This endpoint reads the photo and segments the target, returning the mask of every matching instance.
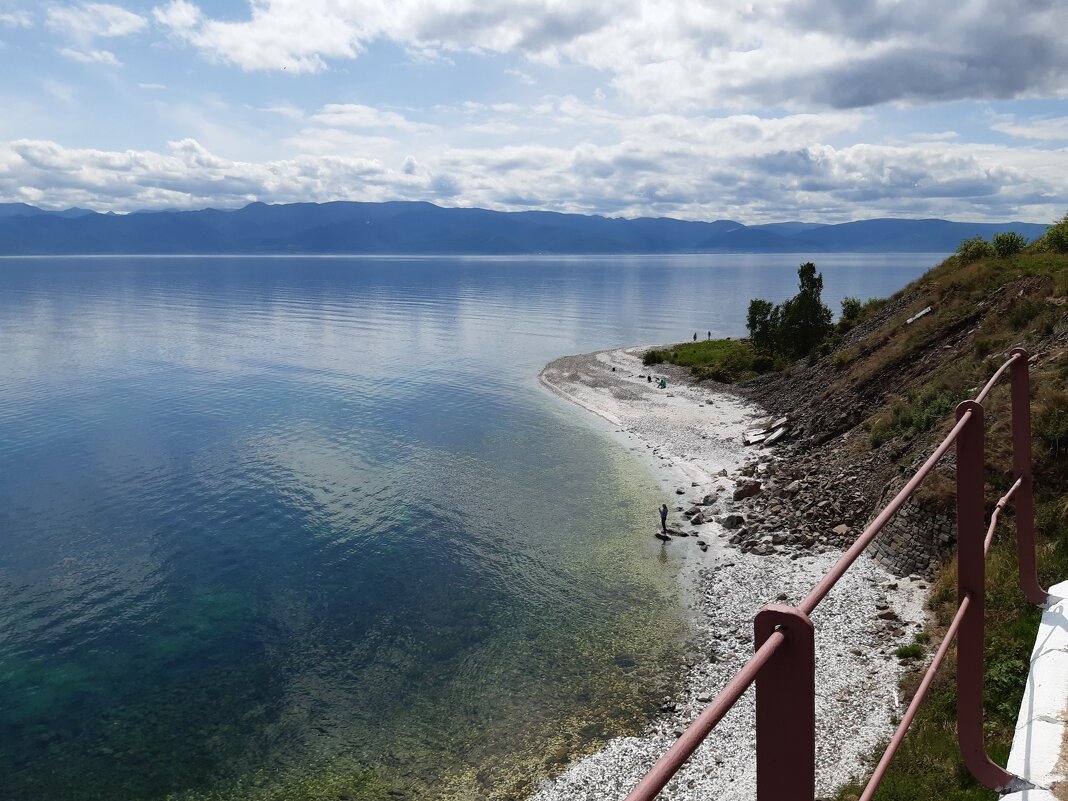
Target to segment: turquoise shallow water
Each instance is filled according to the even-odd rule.
[[[644,468],[535,383],[539,367],[556,356],[618,345],[742,333],[747,298],[792,295],[799,256],[557,259],[0,259],[0,799],[325,798],[508,798],[526,791],[526,782],[601,738],[637,727],[672,674],[667,667],[684,631],[673,584],[675,565],[661,561],[647,533],[660,491]],[[826,300],[890,294],[937,261],[936,256],[823,256]]]

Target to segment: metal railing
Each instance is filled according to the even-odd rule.
[[[1031,602],[1043,606],[1049,597],[1037,579],[1034,537],[1034,514],[1031,463],[1030,388],[1027,351],[1017,347],[974,399],[962,402],[956,409],[957,423],[921,467],[797,607],[768,604],[754,617],[755,653],[628,795],[625,801],[649,801],[657,795],[750,686],[756,684],[757,801],[812,801],[815,794],[815,658],[812,612],[952,446],[956,444],[956,503],[958,566],[958,610],[891,741],[859,799],[869,801],[879,785],[954,638],[958,638],[957,667],[957,736],[964,763],[977,780],[992,790],[1026,786],[1025,782],[994,763],[985,752],[983,729],[985,559],[1001,509],[1014,498],[1020,587]],[[985,425],[982,403],[1005,371],[1011,370],[1012,438],[1014,484],[995,506],[987,531],[984,522]]]

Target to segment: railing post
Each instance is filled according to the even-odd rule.
[[[972,414],[956,440],[956,498],[958,565],[958,604],[966,597],[970,597],[970,605],[962,620],[959,630],[957,661],[957,715],[958,741],[965,764],[978,781],[990,788],[1006,788],[1014,777],[991,761],[985,750],[983,724],[985,571],[984,537],[985,435],[982,405],[970,400],[961,403],[955,408],[958,422],[966,414]]]
[[[754,621],[755,647],[759,648],[777,629],[785,634],[785,642],[763,668],[756,679],[757,778],[757,801],[813,801],[815,793],[815,657],[813,624],[806,614],[795,608],[772,604],[761,609]]]
[[[1044,606],[1048,599],[1048,592],[1040,585],[1037,575],[1034,527],[1030,406],[1029,355],[1024,348],[1014,348],[1010,354],[1018,356],[1011,368],[1012,439],[1013,449],[1013,469],[1014,479],[1021,479],[1021,484],[1015,496],[1016,537],[1020,586],[1027,599],[1036,605]]]

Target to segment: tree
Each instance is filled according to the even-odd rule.
[[[769,353],[774,352],[777,348],[777,334],[780,307],[774,305],[768,301],[761,299],[754,299],[750,301],[747,316],[747,326],[752,343],[755,349]]]
[[[823,281],[814,264],[810,262],[801,265],[798,271],[799,283],[799,293],[778,306],[761,299],[755,299],[750,302],[747,318],[747,325],[752,343],[757,350],[770,354],[780,354],[795,358],[809,355],[826,337],[831,329],[832,312],[821,300]]]
[[[825,339],[831,328],[832,311],[822,303],[821,296],[823,285],[822,275],[817,273],[815,265],[810,262],[801,265],[798,271],[800,292],[783,303],[781,317],[781,334],[780,339],[785,350],[796,358],[808,355]]]

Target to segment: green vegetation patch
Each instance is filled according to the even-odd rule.
[[[667,349],[656,349],[645,352],[643,363],[648,366],[665,362],[690,368],[693,376],[698,380],[713,380],[725,383],[736,383],[782,366],[772,358],[758,353],[747,340],[720,339],[679,344]]]

